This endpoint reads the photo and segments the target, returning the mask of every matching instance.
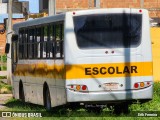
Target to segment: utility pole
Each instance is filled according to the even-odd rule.
[[[7,29],[7,35],[6,33],[7,41],[5,42],[10,43],[10,47],[11,45],[12,30],[12,4],[13,0],[7,0],[9,1],[8,6],[8,14]],[[7,79],[8,81],[7,82],[11,84],[12,84],[12,79],[11,75],[12,77],[11,72],[12,74],[11,69],[11,47],[10,50],[8,54],[7,53],[8,58],[7,59],[7,74],[8,72]]]
[[[140,0],[140,5],[142,9],[144,6],[144,0]]]
[[[92,8],[92,0],[88,0],[88,8]]]
[[[94,0],[94,7],[96,8],[100,8],[100,0]]]
[[[56,0],[48,0],[48,4],[49,8],[48,7],[49,11],[48,9],[49,16],[57,14],[56,13]]]

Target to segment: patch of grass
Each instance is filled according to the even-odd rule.
[[[10,91],[12,91],[12,86],[11,85],[7,85],[7,83],[4,87]]]
[[[13,98],[9,100],[8,100],[5,105],[8,107],[8,110],[19,111],[44,111],[45,110],[43,106],[41,106],[33,104],[23,102],[19,100],[13,99]]]
[[[7,55],[3,55],[2,57],[2,61],[5,62],[7,62]],[[1,56],[0,55],[0,57],[1,57]]]
[[[7,56],[5,55],[1,56],[0,57],[2,63],[6,63],[7,61]],[[7,70],[7,65],[2,65],[1,67],[0,65],[0,70],[3,70],[1,71],[6,70]],[[2,58],[1,59],[1,57],[2,57]]]
[[[1,68],[2,71],[6,71],[7,70],[7,66],[5,65],[4,64]]]
[[[25,111],[42,112],[43,116],[52,116],[50,117],[43,118],[43,120],[56,119],[70,119],[68,120],[77,119],[77,120],[81,119],[85,120],[90,119],[102,119],[113,120],[119,118],[117,119],[123,120],[127,119],[132,120],[137,120],[135,119],[142,120],[157,120],[160,118],[156,117],[138,117],[136,115],[138,114],[134,114],[131,112],[136,111],[160,111],[160,82],[154,84],[154,89],[153,100],[150,101],[146,103],[142,104],[137,101],[137,102],[129,106],[130,113],[126,114],[123,114],[123,113],[119,115],[113,114],[113,110],[111,108],[111,110],[107,108],[103,109],[103,111],[101,112],[96,112],[90,111],[90,112],[83,108],[73,109],[69,108],[66,104],[66,106],[61,106],[53,108],[51,111],[46,111],[44,107],[42,106],[32,104],[28,103],[24,103],[19,100],[11,99],[5,104],[8,108],[5,110],[10,111]],[[33,120],[38,120],[42,118],[40,118],[33,118]],[[134,115],[136,116],[136,117],[130,117]]]
[[[153,99],[150,101],[146,103],[141,104],[139,103],[133,104],[130,106],[130,110],[133,111],[160,111],[160,82],[158,82],[154,84],[154,86]]]
[[[0,93],[2,94],[3,93],[7,94],[8,93],[12,93],[12,86],[5,83],[1,81],[0,84]]]
[[[7,79],[7,76],[0,76],[0,79]]]

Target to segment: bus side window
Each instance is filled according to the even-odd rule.
[[[60,42],[58,41],[56,41],[56,58],[60,58],[61,54],[60,56]]]
[[[40,58],[43,58],[43,49],[44,37],[44,27],[42,26],[43,27],[39,27],[41,28],[40,41]]]
[[[22,59],[23,57],[24,52],[23,51],[23,46],[22,42],[23,38],[23,30],[20,30],[19,33],[19,51],[18,49],[19,55],[19,59]]]
[[[55,37],[54,30],[54,26],[55,25],[52,24],[48,25],[48,26],[47,30],[48,28],[47,41],[47,49],[46,50],[47,58],[54,58],[54,43],[55,39],[54,35]]]
[[[28,57],[29,59],[33,59],[34,57],[34,41],[35,37],[34,34],[34,30],[32,27],[30,30],[29,28],[28,34],[29,32],[28,41]]]
[[[23,42],[24,40],[23,45],[24,43],[24,58],[27,59],[28,57],[28,52],[29,54],[28,48],[29,50],[28,46],[29,48],[28,44],[29,36],[28,34],[29,30],[27,29],[25,29],[24,34]]]
[[[51,48],[51,52],[50,56],[51,58],[55,58],[55,42],[52,42],[51,46],[52,44]]]
[[[24,44],[25,34],[25,30],[24,29],[20,32],[22,32],[22,35],[19,42],[20,42],[19,50],[19,54],[23,55],[21,57],[21,59],[22,59],[26,58],[24,57],[25,55]]]
[[[51,29],[50,25],[47,25],[47,36],[46,49],[46,58],[50,58],[50,54],[51,44],[51,39],[50,35]]]
[[[35,35],[34,44],[33,42],[34,46],[33,45],[34,52],[34,57],[35,59],[38,58],[38,49],[36,48],[38,48],[37,35],[37,28],[35,26],[34,31],[34,37]]]
[[[43,41],[43,58],[47,58],[47,48],[48,34],[48,25],[45,25],[43,31],[44,34],[43,35],[44,40]]]
[[[56,42],[56,25],[54,24],[52,24],[52,26],[50,30],[51,38],[50,36],[51,45],[50,58],[55,58],[55,53],[56,45],[55,40]]]
[[[40,47],[41,33],[41,27],[37,27],[36,30],[36,36],[37,34],[36,39],[36,49],[35,47],[36,50],[34,51],[38,51],[36,53],[36,58],[40,58]]]
[[[64,33],[63,35],[63,28],[64,30],[63,25],[64,24],[60,23],[56,25],[56,58],[63,58],[64,57],[63,52],[63,42],[64,44],[63,40],[64,36],[63,38]]]
[[[22,59],[41,59],[39,58],[48,59],[55,59],[53,58],[61,59],[64,57],[63,52],[63,34],[64,36],[63,29],[63,22],[56,22],[58,23],[46,24],[42,26],[36,26],[23,29],[19,31],[19,58]]]

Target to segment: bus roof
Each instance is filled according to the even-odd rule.
[[[64,20],[65,16],[65,14],[58,14],[58,15],[43,17],[44,18],[39,18],[26,21],[14,24],[13,26],[13,30],[17,33],[18,33],[18,29],[20,28],[32,26],[37,25],[45,24],[54,22],[59,21],[60,21]]]
[[[38,25],[50,23],[58,21],[61,21],[65,19],[65,17],[66,13],[61,13],[63,14],[59,14],[52,16],[51,16],[40,18],[30,20],[14,24],[13,27],[14,32],[15,30],[15,34],[17,34],[20,27],[21,28],[28,27],[32,26],[31,27],[35,25]],[[144,14],[144,10],[146,13],[146,10],[145,9],[131,8],[104,8],[100,9],[91,9],[75,11],[75,12],[72,11],[66,12],[72,14],[72,13],[76,13],[76,16],[78,12],[78,15],[90,14],[94,14],[98,13],[102,11],[104,12],[105,11],[108,13],[112,12],[113,13],[118,12],[131,11],[137,13],[141,11],[143,11]]]

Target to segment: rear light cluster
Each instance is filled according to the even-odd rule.
[[[73,84],[75,85],[68,85],[68,87],[70,90],[79,91],[88,91],[88,87],[85,85]]]
[[[150,81],[146,81],[148,82],[138,82],[134,84],[134,88],[137,89],[145,88],[146,87],[150,86],[152,82]]]

